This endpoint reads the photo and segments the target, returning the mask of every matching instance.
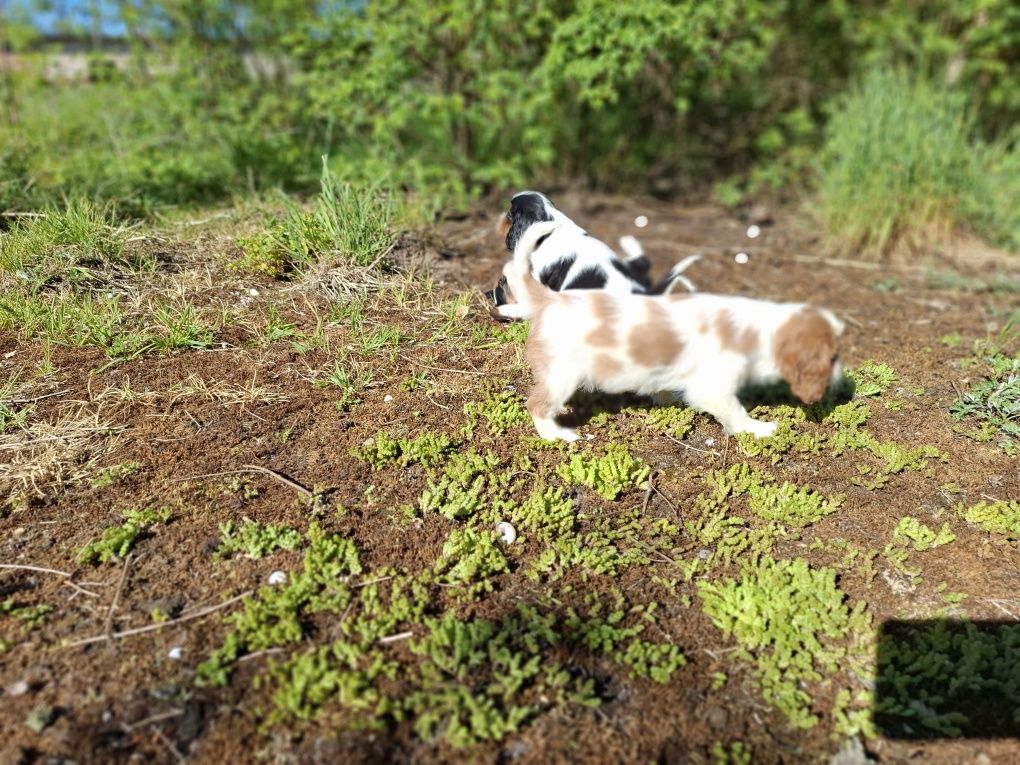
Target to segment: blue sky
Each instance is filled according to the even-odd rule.
[[[35,0],[10,0],[6,3],[0,0],[0,6],[6,5],[12,16],[27,18],[44,33],[51,33],[57,31],[61,20],[75,28],[82,30],[90,30],[91,23],[89,12],[91,3],[87,0],[50,0],[41,5],[50,6],[51,10],[39,11],[40,3]],[[125,27],[119,19],[115,3],[110,0],[98,0],[102,18],[102,30],[105,35],[116,36],[125,34]]]

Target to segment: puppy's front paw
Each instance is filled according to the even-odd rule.
[[[752,420],[742,432],[748,432],[759,438],[764,438],[773,436],[778,427],[778,423],[756,421]]]
[[[546,440],[553,441],[561,439],[567,442],[573,442],[578,440],[580,436],[575,430],[563,427],[559,425],[552,419],[543,419],[535,418],[534,423],[540,437]]]

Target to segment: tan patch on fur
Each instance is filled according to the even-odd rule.
[[[789,384],[794,395],[804,403],[813,404],[821,400],[828,388],[837,351],[835,335],[832,326],[817,310],[807,307],[794,314],[777,330],[774,342],[775,361],[782,376]]]
[[[497,224],[497,228],[496,229],[501,238],[505,238],[506,237],[511,225],[509,214],[505,213],[500,218]]]
[[[708,331],[708,324],[703,320],[699,322],[698,331],[701,334],[706,334]]]
[[[595,357],[592,367],[592,374],[596,382],[612,379],[623,371],[623,364],[607,354],[602,353]]]
[[[720,340],[721,347],[725,350],[733,351],[743,355],[747,355],[758,347],[759,341],[758,331],[752,327],[746,327],[742,330],[738,330],[730,314],[724,311],[717,316],[716,327]]]
[[[628,338],[628,350],[631,357],[638,363],[651,368],[666,366],[674,362],[683,350],[683,344],[676,335],[669,321],[669,314],[667,310],[653,301],[648,302],[648,319],[646,323],[637,325],[632,329]]]
[[[677,301],[689,299],[694,296],[688,292],[672,292],[667,295],[668,300],[673,301]]]
[[[586,343],[595,347],[612,347],[616,345],[616,333],[612,322],[613,318],[613,300],[607,295],[596,292],[589,296],[591,303],[592,315],[596,323],[595,327],[585,338]]]

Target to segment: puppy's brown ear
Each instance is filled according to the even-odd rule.
[[[791,316],[778,330],[775,337],[774,353],[776,363],[781,375],[789,384],[794,395],[806,404],[814,404],[822,399],[829,385],[836,351],[834,331],[829,322],[814,309],[806,308]]]
[[[498,221],[496,229],[498,234],[505,239],[509,231],[511,224],[509,213],[504,213]]]

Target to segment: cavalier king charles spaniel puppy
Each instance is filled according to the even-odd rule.
[[[554,220],[530,226],[517,240],[513,259],[503,271],[518,302],[533,319],[526,347],[527,358],[534,377],[534,387],[526,404],[541,438],[576,441],[578,433],[554,421],[576,389],[597,390],[609,393],[680,394],[690,407],[713,415],[729,433],[747,432],[761,438],[772,435],[778,425],[751,418],[736,395],[744,385],[786,381],[795,397],[807,404],[817,403],[843,376],[836,343],[845,326],[828,310],[797,303],[781,303],[704,293],[667,295],[615,294],[600,290],[556,292],[533,277],[530,256],[542,238],[553,235],[562,222]]]
[[[501,217],[497,230],[505,239],[507,249],[513,253],[521,238],[530,228],[540,223],[555,222],[557,226],[538,238],[531,262],[534,276],[551,290],[603,290],[616,294],[667,294],[678,281],[694,292],[694,286],[681,273],[700,256],[690,256],[676,265],[664,278],[653,284],[649,275],[649,264],[639,243],[632,235],[621,238],[620,243],[627,257],[623,260],[606,244],[591,236],[562,212],[543,194],[533,191],[523,191],[512,197],[510,210]],[[529,317],[522,305],[508,302],[505,276],[487,296],[495,303],[495,317],[506,319]]]

